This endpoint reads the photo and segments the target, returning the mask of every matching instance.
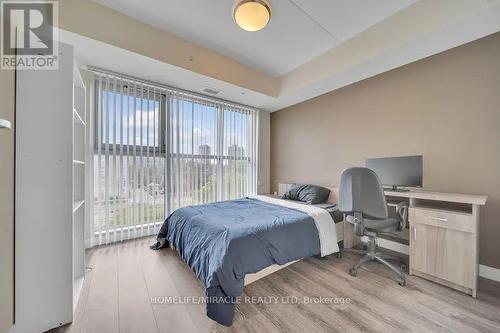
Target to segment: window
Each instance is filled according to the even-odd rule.
[[[218,169],[219,160],[218,155],[218,117],[219,111],[217,105],[204,103],[195,100],[182,98],[183,96],[174,95],[169,99],[168,136],[168,151],[169,155],[167,173],[169,181],[167,185],[168,191],[168,212],[184,206],[215,201],[219,198],[217,191]]]
[[[257,155],[258,111],[183,92],[153,86],[109,75],[97,75],[95,87],[94,167],[94,221],[93,226],[94,244],[102,244],[156,233],[167,214],[180,207],[222,200],[235,199],[256,193],[257,173]]]
[[[192,98],[186,99],[184,95],[174,94],[169,98],[168,127],[168,176],[168,212],[187,205],[239,198],[256,193],[257,148],[256,150],[257,112],[213,103]]]
[[[156,226],[164,217],[164,185],[165,151],[163,141],[164,126],[161,121],[165,116],[165,99],[161,91],[107,77],[101,77],[96,83],[95,142],[94,169],[94,217],[93,232],[98,234],[100,244],[154,233]]]

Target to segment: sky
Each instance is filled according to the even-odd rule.
[[[135,126],[135,137],[137,145],[141,145],[158,146],[158,127],[159,121],[166,121],[160,118],[160,94],[151,95],[151,99],[143,99],[124,94],[109,92],[102,94],[101,120],[103,124],[107,123],[109,144],[118,143],[133,144]],[[171,105],[173,124],[180,123],[181,127],[173,126],[173,143],[175,152],[177,145],[177,135],[180,139],[179,149],[183,153],[199,153],[199,146],[205,144],[210,145],[212,154],[216,153],[217,139],[217,111],[215,107],[183,100],[173,99]],[[246,153],[248,149],[249,120],[247,116],[239,112],[224,111],[224,141],[223,148],[225,155],[229,146],[236,145],[244,147]],[[103,127],[102,140],[105,144],[106,132],[105,127]],[[180,129],[179,134],[176,129]]]

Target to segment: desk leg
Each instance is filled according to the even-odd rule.
[[[359,244],[360,242],[360,237],[355,234],[354,225],[351,223],[346,222],[348,221],[344,221],[344,230],[343,247],[346,249],[352,248]]]

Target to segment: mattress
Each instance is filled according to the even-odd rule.
[[[335,223],[339,223],[343,221],[344,219],[344,214],[338,209],[338,205],[336,204],[325,202],[326,203],[313,204],[312,206],[318,207],[327,210],[330,214]],[[309,204],[296,201],[292,201],[298,203],[305,205],[309,205]],[[288,201],[290,200],[280,199],[283,200]]]

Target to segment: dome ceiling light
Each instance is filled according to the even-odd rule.
[[[262,29],[267,25],[271,18],[271,7],[268,1],[264,0],[243,0],[236,3],[233,11],[233,15],[234,19],[238,26],[244,30],[253,32],[258,31]]]

